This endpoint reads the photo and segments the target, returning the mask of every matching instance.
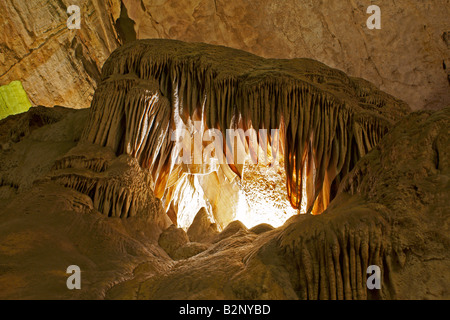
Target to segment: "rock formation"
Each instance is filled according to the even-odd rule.
[[[211,248],[195,257],[178,263],[161,277],[151,277],[139,282],[138,299],[206,299],[210,298],[239,299],[425,299],[448,298],[450,282],[448,220],[448,154],[450,107],[438,112],[420,112],[409,115],[384,137],[378,146],[364,157],[344,181],[336,198],[325,212],[320,215],[297,215],[280,228],[257,235],[243,231],[235,233],[224,230],[216,242]],[[382,290],[367,290],[365,269],[372,264],[382,267]]]
[[[7,0],[0,3],[0,10],[4,18],[0,26],[0,86],[15,80],[21,80],[34,105],[63,105],[69,107],[89,107],[94,91],[93,87],[98,81],[101,67],[111,52],[120,44],[132,39],[164,38],[223,45],[247,51],[268,58],[288,58],[303,57],[315,59],[355,77],[361,77],[374,83],[383,90],[407,102],[413,110],[428,108],[435,109],[445,107],[449,99],[448,81],[449,71],[449,8],[447,0],[435,0],[431,3],[413,0],[391,1],[378,1],[381,11],[381,30],[370,30],[366,27],[367,9],[371,2],[357,0],[352,2],[280,1],[255,0],[247,1],[194,0],[181,2],[177,0],[164,1],[136,0],[81,1],[77,0],[45,1],[40,0],[22,1]],[[67,7],[73,4],[81,6],[81,30],[70,30],[66,29]]]
[[[24,87],[33,105],[61,105],[73,108],[88,108],[96,85],[99,80],[101,66],[110,54],[120,43],[114,23],[120,16],[120,1],[112,0],[105,1],[99,0],[80,1],[76,0],[46,1],[41,0],[23,1],[8,0],[0,2],[0,10],[2,14],[2,23],[0,23],[0,85],[4,85],[14,80],[21,80]],[[68,29],[66,23],[69,17],[66,9],[71,5],[79,5],[81,13],[81,29]]]
[[[36,107],[23,114],[14,115],[0,121],[0,298],[193,299],[405,299],[450,298],[449,246],[448,225],[450,108],[434,111],[410,112],[406,104],[379,90],[371,84],[310,59],[272,60],[224,47],[165,40],[133,41],[115,51],[105,64],[90,110]],[[233,187],[239,188],[242,166],[224,164],[216,168],[174,163],[176,152],[169,132],[181,125],[191,129],[193,120],[200,120],[206,128],[280,128],[280,151],[284,156],[287,195],[293,207],[298,207],[305,196],[309,214],[296,214],[278,228],[262,225],[249,229],[239,221],[224,224],[225,210],[233,218]],[[200,210],[187,232],[175,226],[179,213],[173,201],[177,184],[183,183],[182,176],[202,177],[190,187],[204,189],[206,198],[223,212]],[[65,269],[74,263],[83,270],[82,290],[67,291]],[[382,269],[381,290],[368,290],[366,284],[368,265],[377,265]],[[247,150],[251,150],[246,139],[238,139]],[[257,138],[267,146],[275,141]],[[217,197],[222,187],[228,191]]]
[[[211,241],[214,236],[218,233],[216,224],[211,222],[205,209],[206,208],[202,208],[196,215],[192,222],[192,223],[187,231],[188,236],[190,241],[197,242],[207,242]]]
[[[102,73],[102,82],[93,101],[90,118],[81,140],[112,148],[116,154],[128,154],[138,159],[140,165],[152,172],[156,197],[171,195],[169,178],[176,168],[169,128],[179,129],[192,121],[197,115],[207,128],[217,128],[223,131],[228,128],[255,129],[267,129],[280,128],[287,182],[287,193],[293,208],[299,208],[302,200],[302,191],[306,188],[307,212],[319,213],[323,211],[334,196],[341,180],[353,167],[357,161],[375,146],[393,123],[408,112],[408,107],[402,102],[378,90],[371,84],[361,79],[351,78],[341,72],[309,59],[280,60],[264,59],[241,51],[223,47],[200,44],[191,44],[169,40],[143,40],[125,45],[114,52],[105,64]],[[227,162],[235,174],[241,176],[241,170],[233,163]],[[258,136],[258,144],[268,149],[269,140],[264,141]],[[242,144],[249,150],[249,142],[242,137]],[[223,151],[232,147],[224,140]]]

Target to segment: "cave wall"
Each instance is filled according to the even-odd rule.
[[[15,80],[21,80],[26,91],[33,105],[45,105],[49,106],[62,105],[74,108],[89,107],[96,84],[100,77],[100,68],[109,55],[119,44],[117,33],[114,27],[114,21],[120,16],[120,1],[114,0],[62,0],[56,1],[32,0],[28,1],[16,0],[6,0],[0,2],[0,11],[2,16],[0,24],[0,86]],[[66,24],[69,16],[66,11],[70,5],[79,5],[81,10],[81,30],[69,30]]]
[[[6,84],[13,80],[21,80],[33,104],[52,105],[58,104],[76,108],[89,107],[102,65],[111,52],[121,43],[130,39],[163,38],[219,44],[245,50],[264,57],[288,58],[299,57],[313,58],[353,76],[364,78],[374,83],[383,90],[407,102],[413,110],[422,109],[438,109],[447,105],[450,97],[449,84],[449,21],[450,7],[447,0],[428,2],[408,0],[394,1],[383,0],[375,1],[275,1],[259,0],[246,1],[200,0],[178,1],[123,0],[53,1],[33,0],[29,1],[8,0],[0,2],[0,9],[5,18],[0,24],[0,84]],[[69,30],[66,26],[67,15],[66,7],[71,4],[81,4],[81,30]],[[370,30],[366,27],[367,7],[375,3],[381,7],[381,30]],[[129,29],[134,26],[135,34]]]

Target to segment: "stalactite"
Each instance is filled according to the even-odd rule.
[[[389,244],[390,238],[387,234],[389,229],[387,222],[381,219],[377,220],[377,216],[370,214],[365,217],[365,223],[353,223],[357,221],[337,222],[331,219],[327,223],[315,221],[303,221],[299,224],[294,224],[288,227],[279,236],[276,243],[281,247],[284,257],[291,262],[286,265],[291,275],[291,280],[300,300],[309,299],[313,300],[320,299],[338,299],[355,300],[368,299],[366,282],[367,278],[366,271],[368,266],[373,265],[381,266],[381,274],[386,275],[387,282],[392,283],[392,267],[389,261],[394,253],[393,248]],[[383,295],[393,298],[395,294],[395,289],[386,290]]]
[[[101,84],[94,96],[90,121],[85,130],[82,140],[110,147],[118,154],[125,153],[137,158],[142,166],[152,170],[157,196],[162,194],[173,166],[170,162],[172,147],[168,134],[169,128],[175,129],[173,118],[176,109],[185,124],[200,114],[207,128],[218,128],[224,132],[226,128],[282,129],[282,148],[284,153],[288,196],[293,207],[298,209],[302,201],[303,180],[308,198],[308,210],[318,214],[325,209],[334,195],[332,191],[360,158],[374,147],[395,121],[408,112],[408,107],[402,102],[380,91],[367,81],[349,77],[342,72],[310,59],[266,59],[235,49],[204,44],[190,44],[179,41],[158,39],[137,41],[126,45],[113,52],[103,67]],[[231,169],[239,175],[239,168],[230,164]],[[313,167],[315,174],[311,177]]]
[[[149,200],[153,199],[151,185],[150,170],[141,168],[136,159],[124,154],[117,158],[106,150],[94,145],[84,144],[78,146],[62,158],[56,161],[55,165],[49,175],[45,178],[52,181],[87,195],[92,199],[94,208],[106,216],[124,218],[133,217],[137,215],[160,214],[155,203]],[[103,157],[95,157],[101,153]]]
[[[124,76],[118,76],[102,83],[97,90],[94,98],[90,120],[84,130],[82,141],[87,141],[111,148],[117,155],[127,154],[137,159],[140,165],[153,173],[153,180],[164,186],[167,175],[160,174],[167,165],[167,159],[171,152],[173,144],[170,140],[170,128],[171,110],[167,99],[162,96],[158,89],[158,85],[153,81],[143,81],[132,75],[128,74]],[[151,189],[156,189],[154,184]]]

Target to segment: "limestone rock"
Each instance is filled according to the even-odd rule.
[[[187,234],[191,242],[209,242],[218,232],[216,224],[212,223],[205,209],[201,208],[195,217],[191,225],[187,230]]]
[[[140,165],[152,172],[155,195],[165,200],[166,209],[172,200],[182,172],[204,174],[204,164],[198,173],[196,165],[190,165],[175,163],[176,156],[171,152],[179,152],[169,135],[169,126],[182,130],[199,115],[205,128],[261,129],[266,128],[280,128],[280,143],[283,149],[287,194],[292,208],[299,208],[306,194],[306,211],[320,214],[334,197],[340,182],[360,158],[373,148],[394,123],[411,110],[405,103],[381,91],[365,80],[349,77],[342,72],[310,59],[293,59],[289,60],[265,59],[240,50],[219,46],[170,40],[153,39],[132,42],[114,51],[108,59],[102,70],[102,82],[94,97],[89,120],[82,137],[84,141],[110,147],[118,154],[126,153],[138,159]],[[237,176],[241,179],[243,165],[228,161],[227,166],[231,176],[227,181],[231,181]],[[240,137],[239,142],[245,151],[251,147],[245,137]],[[225,153],[229,153],[231,147],[224,139],[220,148]],[[267,151],[269,140],[260,138],[258,143]],[[218,199],[211,199],[214,205]]]
[[[77,145],[83,128],[80,124],[86,121],[87,110],[78,111],[59,107],[52,108],[34,107],[27,113],[8,117],[0,122],[1,139],[11,144],[10,151],[0,154],[2,165],[0,172],[0,181],[3,186],[19,191],[26,190],[34,184],[53,182],[63,187],[73,189],[91,198],[94,208],[107,216],[125,218],[139,216],[143,219],[151,220],[163,228],[168,225],[166,216],[162,211],[160,202],[154,197],[151,187],[151,179],[149,173],[138,165],[136,159],[125,155],[117,157],[110,149],[87,143]]]
[[[186,253],[182,251],[178,252],[178,255],[176,255],[177,250],[186,245],[190,241],[186,233],[182,228],[178,228],[172,224],[171,226],[162,232],[159,238],[158,243],[167,253],[171,257],[175,259],[175,257],[181,256]],[[194,246],[191,250],[195,250]]]
[[[268,224],[264,223],[257,225],[248,230],[250,231],[257,234],[261,234],[272,230],[274,229],[274,227]]]
[[[187,259],[196,255],[208,249],[208,247],[206,244],[194,242],[189,242],[184,245],[179,247],[174,253],[173,255],[173,259],[176,260]]]
[[[402,120],[394,130],[385,136],[379,146],[362,159],[343,185],[338,196],[321,216],[299,215],[291,219],[290,223],[274,231],[252,236],[236,234],[219,242],[193,259],[185,260],[173,267],[170,273],[158,278],[151,278],[141,283],[140,298],[195,299],[409,299],[449,298],[449,246],[448,214],[449,136],[450,107],[441,111],[414,113]],[[368,265],[379,265],[382,271],[382,290],[368,290],[366,286],[366,270]]]
[[[52,168],[56,159],[62,156],[77,144],[81,134],[82,128],[79,124],[86,120],[87,110],[77,112],[73,109],[59,107],[49,108],[40,106],[30,108],[29,112],[11,116],[0,121],[0,142],[10,147],[0,153],[0,185],[14,189],[14,193],[30,188],[36,180],[44,178]]]
[[[22,139],[27,136],[33,131],[45,125],[55,123],[62,119],[67,114],[71,113],[70,109],[57,106],[50,108],[42,106],[37,106],[31,108],[28,112],[5,119],[3,128],[8,128],[8,132],[2,132],[0,140],[6,141],[9,140],[13,142],[18,142]]]
[[[114,24],[120,13],[120,0],[107,0],[71,1],[67,0],[57,1],[31,0],[33,1],[1,1],[0,8],[3,18],[0,27],[0,84],[6,84],[14,80],[21,80],[32,104],[52,106],[56,104],[68,106],[75,108],[88,108],[96,85],[100,78],[100,68],[108,56],[119,44],[117,33]],[[66,11],[69,5],[79,5],[81,13],[81,29],[68,29],[66,25],[69,15]]]
[[[293,253],[285,255],[301,264],[290,271],[297,274],[295,286],[300,298],[340,298],[377,299],[381,298],[418,299],[449,296],[448,283],[450,283],[449,255],[446,249],[450,240],[447,221],[449,217],[448,204],[449,186],[447,182],[450,173],[448,164],[450,107],[436,112],[418,112],[405,117],[380,143],[377,147],[364,158],[346,178],[334,203],[320,218],[297,221],[285,229],[279,239],[282,250]],[[385,277],[383,282],[384,290],[377,293],[366,289],[364,278],[352,276],[370,265],[379,265]],[[319,283],[317,276],[326,272],[327,280],[321,278]],[[318,260],[319,266],[310,264]],[[288,266],[296,265],[289,262]]]
[[[0,258],[4,261],[0,294],[4,298],[32,298],[193,299],[387,299],[391,298],[408,299],[449,298],[449,263],[448,196],[450,107],[437,112],[416,112],[405,117],[388,133],[373,150],[363,157],[344,180],[336,197],[322,216],[298,215],[276,230],[257,234],[248,231],[237,221],[225,228],[219,240],[209,246],[189,243],[187,235],[173,226],[169,230],[178,235],[172,244],[177,248],[180,260],[172,261],[158,244],[161,228],[148,221],[132,219],[114,219],[98,213],[89,194],[84,194],[71,187],[62,187],[57,181],[45,180],[32,184],[14,180],[22,187],[17,192],[6,194],[0,201]],[[20,168],[30,168],[39,174],[25,174],[39,178],[59,170],[77,170],[88,167],[94,172],[109,168],[117,155],[97,146],[85,147],[87,158],[76,158],[77,148],[69,152],[81,135],[70,123],[85,123],[87,113],[82,110],[62,110],[66,113],[60,120],[36,128],[18,142],[11,141],[11,150],[1,151],[2,159],[8,159],[12,151],[19,150],[30,159],[16,165]],[[72,263],[79,264],[83,271],[84,291],[70,291],[60,284],[66,280],[65,268]],[[366,267],[370,264],[380,265],[383,273],[381,293],[373,293],[365,288]],[[39,143],[39,148],[47,147],[37,164],[47,156],[49,165],[39,168],[32,165],[38,154],[30,145]],[[10,132],[2,126],[16,123],[9,118],[0,121],[0,131]],[[2,174],[9,170],[2,160]],[[10,177],[20,177],[20,170]],[[102,155],[104,162],[94,161]],[[31,270],[25,262],[35,265]],[[47,281],[40,281],[44,273]],[[58,264],[53,258],[58,255]]]
[[[6,118],[9,115],[20,113],[27,111],[31,106],[31,104],[28,98],[26,93],[23,88],[21,82],[16,80],[17,81],[13,81],[7,85],[0,86],[0,119]]]
[[[4,23],[0,24],[0,42],[3,46],[0,55],[0,84],[6,84],[13,80],[21,80],[34,105],[63,105],[77,108],[89,106],[100,72],[100,68],[108,56],[119,44],[131,39],[163,38],[223,45],[248,51],[267,58],[284,58],[305,57],[318,60],[354,76],[364,78],[374,83],[382,89],[406,101],[414,109],[445,107],[449,100],[448,79],[450,69],[448,35],[450,28],[448,21],[449,10],[447,0],[436,0],[431,3],[406,0],[399,2],[381,2],[382,30],[369,30],[366,26],[368,3],[364,1],[348,2],[338,1],[332,4],[326,2],[274,1],[260,0],[250,2],[197,0],[182,3],[177,0],[171,0],[164,3],[148,0],[126,0],[52,1],[34,0],[28,1],[1,2],[0,11],[4,13]],[[66,9],[69,5],[79,3],[81,8],[82,21],[80,30],[69,30],[66,26],[67,14]]]
[[[216,243],[222,241],[222,240],[234,235],[238,233],[242,233],[243,234],[247,233],[247,229],[243,223],[237,220],[235,220],[228,224],[224,230],[217,235],[212,239],[212,243]]]
[[[83,194],[75,188],[65,187],[55,180],[48,179],[49,173],[55,173],[57,159],[66,159],[57,166],[74,175],[87,166],[96,169],[95,159],[75,158],[67,159],[66,154],[78,143],[87,115],[86,110],[36,107],[26,113],[8,117],[0,121],[0,140],[10,145],[9,150],[0,150],[0,259],[1,263],[0,286],[0,298],[5,299],[103,299],[107,289],[128,279],[136,268],[144,263],[158,272],[165,272],[172,262],[158,245],[157,240],[162,228],[150,219],[131,217],[123,220],[111,218],[97,211],[91,194]],[[66,290],[67,267],[74,264],[82,269],[82,290]],[[113,160],[117,156],[94,146],[86,149],[85,156],[94,155]],[[11,139],[11,132],[23,132],[19,140]],[[156,200],[150,192],[148,201],[156,204]]]
[[[0,298],[173,299],[408,299],[450,298],[449,244],[450,108],[409,113],[404,104],[362,80],[352,78],[312,60],[279,61],[267,60],[242,52],[200,44],[171,44],[180,50],[176,53],[153,44],[171,42],[158,40],[133,43],[115,52],[104,68],[104,78],[91,110],[44,109],[34,108],[26,113],[0,120],[0,141],[9,146],[0,150]],[[172,111],[172,89],[181,97],[187,120],[203,105],[208,124],[228,123],[228,98],[252,124],[289,117],[285,152],[288,161],[286,175],[288,188],[301,186],[300,172],[308,155],[317,165],[312,178],[317,179],[317,188],[308,189],[315,199],[333,192],[329,204],[321,215],[297,215],[277,229],[257,234],[260,227],[250,231],[239,221],[232,222],[208,244],[190,242],[185,230],[170,226],[153,189],[170,158],[157,153],[171,123],[166,119]],[[83,272],[84,290],[69,291],[64,285],[67,265],[78,264]],[[378,265],[382,272],[382,291],[369,291],[365,283],[368,265]],[[289,102],[272,104],[286,89],[290,83]],[[329,176],[345,166],[335,183],[324,187]],[[198,90],[207,97],[210,104],[198,103]],[[160,180],[176,184],[178,175]],[[224,83],[244,79],[235,86]],[[176,59],[167,65],[171,53]],[[225,59],[232,51],[234,59]]]
[[[383,90],[405,101],[414,109],[446,107],[450,97],[448,82],[450,60],[447,34],[450,29],[449,18],[450,11],[447,0],[438,0],[431,3],[408,0],[397,2],[382,1],[376,4],[381,8],[381,30],[369,30],[366,26],[366,21],[370,15],[366,13],[370,2],[360,0],[351,2],[337,1],[333,2],[299,1],[270,1],[266,0],[248,1],[198,0],[182,3],[176,0],[167,1],[164,5],[150,0],[124,0],[129,16],[133,21],[138,39],[153,38],[164,38],[223,45],[247,51],[268,58],[288,58],[303,57],[319,60],[352,76],[361,77],[374,83]]]

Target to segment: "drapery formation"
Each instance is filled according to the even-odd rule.
[[[207,128],[217,128],[224,133],[229,128],[256,129],[280,129],[280,139],[287,179],[286,183],[289,200],[294,208],[299,208],[302,201],[302,190],[306,190],[308,212],[321,213],[334,196],[341,180],[353,167],[359,159],[376,145],[392,124],[410,110],[406,104],[379,90],[365,80],[350,77],[342,72],[310,59],[265,59],[236,49],[199,43],[186,43],[174,40],[153,39],[132,42],[114,51],[104,65],[102,72],[102,82],[96,92],[92,103],[90,119],[82,136],[82,140],[110,147],[118,154],[126,153],[137,158],[141,166],[151,169],[155,194],[160,198],[168,187],[180,176],[173,160],[173,142],[170,138],[170,130],[179,128],[177,117],[185,123],[195,120],[202,120]],[[240,170],[230,163],[230,168],[239,176]],[[258,142],[271,143],[270,139],[266,140],[258,135]],[[242,137],[242,141],[248,149],[248,142]],[[228,147],[224,142],[224,150]]]

